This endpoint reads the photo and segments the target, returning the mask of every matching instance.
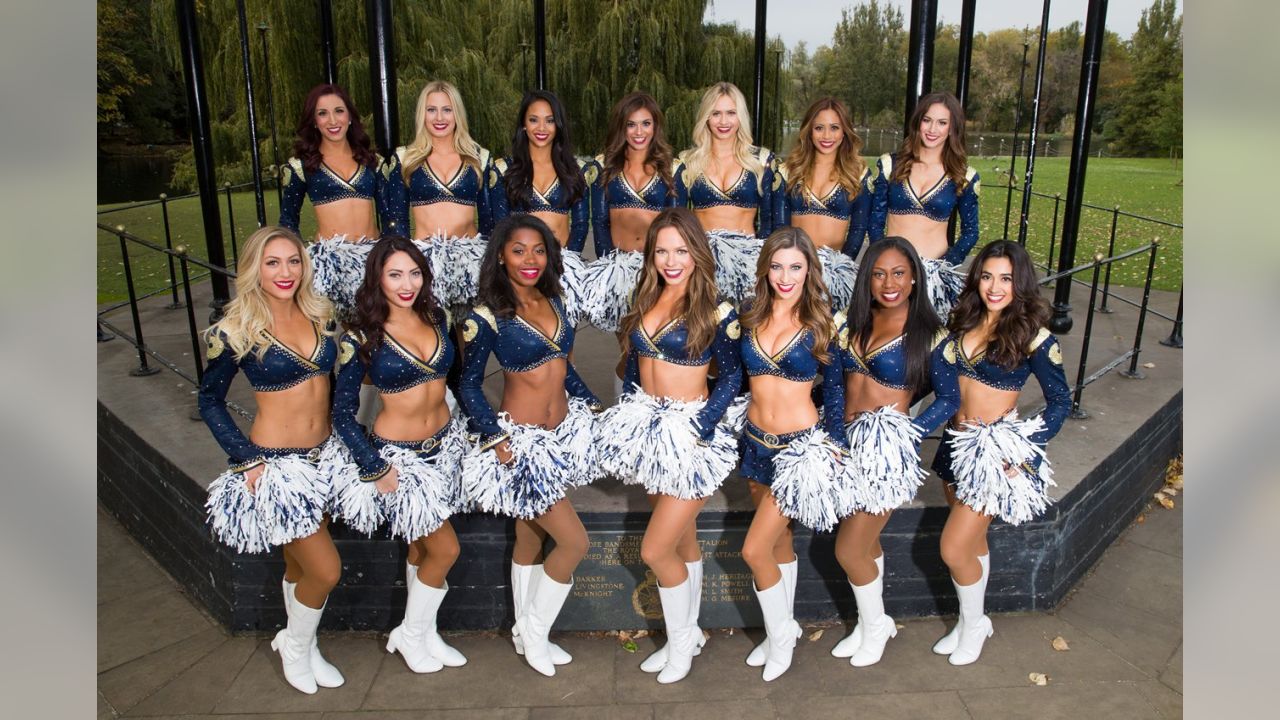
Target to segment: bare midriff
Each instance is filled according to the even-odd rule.
[[[659,212],[638,208],[609,209],[610,233],[614,247],[620,251],[642,251],[649,226]]]
[[[534,216],[546,223],[562,247],[566,247],[569,241],[570,231],[570,217],[566,214],[544,211],[530,213]]]
[[[908,240],[923,259],[939,259],[948,251],[946,232],[947,223],[934,221],[922,215],[889,213],[886,222],[885,236],[899,236]]]
[[[748,235],[755,235],[755,226],[756,208],[743,208],[726,205],[709,207],[695,211],[698,219],[705,230],[721,229],[736,231]]]
[[[445,400],[446,381],[442,378],[418,385],[398,393],[385,393],[381,395],[383,406],[374,422],[374,432],[381,437],[389,440],[406,441],[424,440],[433,436],[450,421],[450,413]]]
[[[256,415],[248,437],[254,444],[266,448],[313,448],[324,442],[331,432],[329,379],[327,375],[311,377],[295,386],[279,391],[255,392]]]
[[[845,380],[845,404],[844,417],[846,424],[859,414],[867,412],[873,412],[887,405],[892,405],[897,410],[905,414],[908,412],[911,395],[910,391],[892,388],[881,384],[871,376],[860,373],[847,373]]]
[[[818,247],[825,247],[839,252],[843,247],[848,231],[849,221],[818,214],[793,214],[791,218],[791,226],[804,230]]]
[[[504,387],[501,410],[509,414],[513,422],[553,429],[561,423],[567,414],[568,404],[564,387],[568,360],[557,358],[548,361],[537,368],[523,372],[504,372]]]
[[[803,430],[814,426],[818,420],[817,411],[809,397],[814,383],[794,381],[771,375],[760,375],[749,378],[750,399],[747,411],[747,419],[760,429],[770,433],[783,434]]]
[[[314,207],[317,224],[317,238],[330,238],[342,234],[348,242],[356,242],[365,238],[376,238],[378,234],[374,218],[374,206],[372,200],[357,198],[346,198],[325,203]]]
[[[685,402],[703,400],[707,397],[708,387],[707,379],[709,364],[691,366],[672,363],[654,358],[640,357],[638,364],[641,386],[646,394],[655,397],[662,397]]]
[[[424,205],[412,206],[413,234],[414,239],[426,239],[438,234],[448,237],[471,236],[477,234],[476,217],[476,209],[473,205],[445,201]]]
[[[1020,392],[996,389],[979,381],[962,375],[958,381],[960,396],[960,407],[951,424],[957,427],[966,423],[984,422],[989,424],[998,420],[1016,407]]]

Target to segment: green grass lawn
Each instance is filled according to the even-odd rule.
[[[1084,202],[1108,208],[1118,205],[1125,211],[1180,224],[1182,220],[1182,168],[1165,159],[1089,159]],[[1122,217],[1117,226],[1116,252],[1144,245],[1157,237],[1164,243],[1158,255],[1153,285],[1156,289],[1179,290],[1182,280],[1182,230]],[[1005,176],[994,169],[1008,167],[1009,157],[970,159],[982,177],[980,245],[1003,236],[1006,193]],[[99,230],[98,235],[98,301],[103,304],[128,298],[118,239],[114,234]],[[194,257],[208,259],[198,197],[169,202],[170,227],[173,245],[186,244]],[[112,226],[123,225],[134,234],[163,246],[165,238],[161,207],[154,205],[100,215],[98,221]],[[129,249],[136,291],[141,294],[162,289],[168,284],[168,265],[163,255],[131,243]],[[1082,210],[1076,264],[1084,263],[1095,252],[1106,253],[1112,213],[1086,208]],[[1037,260],[1044,263],[1048,250],[1055,201],[1033,196],[1028,222],[1028,246]],[[1036,164],[1035,191],[1050,194],[1061,192],[1065,199],[1068,158],[1039,158]],[[232,194],[236,243],[241,243],[257,226],[254,196],[250,191]],[[1113,271],[1113,283],[1141,287],[1148,261],[1144,255],[1119,263]],[[233,256],[225,195],[218,194],[226,259],[231,264]],[[1022,194],[1015,189],[1010,219],[1010,236],[1016,240]],[[266,217],[272,224],[279,217],[274,188],[266,191]],[[314,217],[308,206],[302,213],[302,236],[314,236]],[[1020,159],[1014,185],[1021,189],[1023,163]],[[1057,226],[1061,236],[1061,215]]]

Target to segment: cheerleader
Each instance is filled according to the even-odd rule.
[[[1015,242],[1000,240],[985,246],[969,269],[966,284],[949,323],[950,336],[943,345],[943,358],[958,371],[961,403],[932,466],[946,482],[950,512],[941,537],[941,555],[950,570],[960,604],[958,625],[932,647],[935,653],[948,655],[952,666],[975,662],[993,628],[983,609],[990,564],[986,533],[994,516],[1016,526],[1040,515],[1051,501],[1047,487],[1053,484],[1043,447],[1058,433],[1071,408],[1070,389],[1065,377],[1059,340],[1043,327],[1050,314],[1047,302],[1041,298],[1032,260],[1026,250]],[[1020,421],[1015,408],[1024,383],[1034,373],[1046,399],[1044,414]]]
[[[381,238],[370,253],[350,329],[340,340],[334,407],[334,429],[355,459],[334,478],[335,514],[367,536],[386,521],[393,535],[408,543],[406,574],[407,599],[404,621],[392,632],[387,645],[388,652],[399,651],[413,672],[428,673],[465,664],[467,658],[444,642],[436,630],[436,614],[449,588],[445,577],[459,555],[459,543],[448,519],[460,503],[459,478],[466,442],[462,421],[453,421],[446,399],[445,375],[454,357],[448,310],[437,308],[431,297],[429,264],[418,248],[405,237],[392,235]],[[366,374],[382,397],[381,407],[368,435],[356,419],[359,392]]]
[[[855,595],[859,616],[852,632],[831,650],[858,668],[878,662],[890,637],[896,636],[896,624],[883,610],[883,552],[878,538],[892,511],[912,499],[925,476],[918,453],[919,441],[947,420],[960,405],[954,369],[942,360],[941,347],[946,335],[924,289],[922,263],[908,240],[889,236],[869,246],[848,312],[837,312],[835,318],[845,379],[844,415],[850,456],[845,466],[846,482],[851,489],[852,507],[844,508],[834,551]],[[913,421],[906,413],[913,399],[933,390],[936,400]]]
[[[581,255],[589,229],[590,197],[588,186],[596,170],[593,162],[577,160],[574,155],[567,114],[558,98],[551,92],[540,90],[526,91],[517,116],[517,126],[511,142],[511,158],[495,160],[489,174],[488,189],[494,222],[499,221],[512,212],[527,212],[539,218],[549,226],[563,250],[564,273],[561,277],[567,312],[576,326],[581,311],[585,268]]]
[[[861,156],[862,140],[854,131],[847,107],[834,97],[817,99],[806,111],[796,143],[780,168],[785,190],[781,217],[777,225],[791,225],[805,230],[813,240],[822,263],[824,279],[836,308],[847,308],[852,295],[857,268],[855,261],[864,242],[871,195],[870,173]]]
[[[587,551],[587,533],[565,493],[602,476],[594,446],[594,413],[602,407],[568,360],[575,332],[565,313],[559,280],[562,268],[560,245],[545,222],[527,214],[513,214],[497,225],[484,255],[480,300],[464,324],[465,349],[460,400],[479,441],[464,460],[463,491],[465,506],[516,519],[516,539],[512,557],[512,580],[516,621],[512,639],[531,667],[548,677],[555,674],[554,665],[570,662],[568,654],[548,642],[549,631],[572,587],[572,573]],[[495,354],[504,376],[500,413],[496,413],[481,390],[489,354]],[[555,540],[554,549],[537,565],[547,534]]]
[[[338,354],[330,326],[331,304],[312,289],[313,274],[301,239],[289,229],[269,225],[254,232],[244,244],[237,267],[236,296],[226,307],[224,318],[206,332],[207,366],[198,396],[200,414],[229,458],[229,468],[209,485],[206,506],[209,524],[216,539],[239,552],[260,553],[281,546],[286,564],[282,587],[288,624],[274,636],[270,647],[281,654],[284,678],[298,690],[312,695],[319,687],[339,687],[344,677],[320,655],[315,635],[329,593],[339,580],[341,564],[324,516],[331,499],[333,471],[347,461],[341,442],[330,436],[329,378]],[[242,370],[254,391],[256,412],[248,437],[239,429],[227,410],[226,395],[236,373]]]
[[[693,147],[680,154],[677,177],[702,225],[706,228],[716,261],[717,285],[721,292],[739,302],[751,293],[756,282],[753,272],[762,242],[782,219],[784,191],[775,156],[766,148],[753,145],[747,104],[741,91],[731,83],[718,82],[703,93],[693,130]]]
[[[439,304],[448,308],[463,305],[475,299],[478,286],[480,261],[485,249],[484,235],[491,231],[493,223],[485,181],[491,172],[492,160],[489,152],[472,139],[469,133],[466,111],[458,89],[446,81],[431,81],[419,93],[415,113],[415,137],[410,145],[398,148],[385,167],[388,210],[400,233],[410,234],[429,259],[433,281],[431,290]]]
[[[337,84],[319,84],[308,92],[298,124],[292,157],[280,168],[282,193],[279,225],[299,234],[300,214],[304,198],[310,198],[316,216],[317,238],[309,248],[317,291],[335,303],[340,313],[344,313],[352,306],[355,290],[363,277],[364,261],[378,232],[375,217],[386,227],[391,220],[384,202],[384,177],[378,172],[382,160],[374,151],[360,120],[360,115],[346,91]]]
[[[976,170],[968,165],[964,139],[965,115],[958,101],[951,93],[939,92],[922,96],[909,120],[909,131],[898,153],[882,155],[877,162],[878,176],[874,182],[869,231],[872,241],[887,235],[906,237],[924,260],[929,297],[940,317],[946,319],[964,285],[964,275],[956,270],[978,241],[980,179]],[[957,214],[960,227],[959,240],[948,248],[948,223]]]
[[[838,519],[837,511],[847,504],[839,485],[845,441],[842,422],[844,401],[838,345],[815,248],[804,230],[785,226],[775,231],[764,243],[758,260],[754,302],[742,312],[740,352],[750,391],[746,423],[740,443],[742,477],[747,478],[755,511],[741,554],[751,570],[768,638],[748,656],[747,665],[764,667],[763,680],[771,681],[788,670],[800,627],[792,617],[798,560],[794,552],[790,520],[797,520],[817,530],[829,530]],[[822,416],[810,399],[813,381],[821,375]]]
[[[604,472],[645,489],[653,509],[639,552],[657,578],[668,643],[642,663],[641,670],[658,673],[657,681],[666,685],[684,679],[705,640],[697,624],[701,597],[702,558],[697,539],[696,514],[737,464],[735,423],[725,415],[741,384],[737,350],[738,320],[731,303],[717,301],[712,255],[704,233],[692,212],[682,207],[663,210],[646,231],[643,272],[633,306],[622,322],[626,352],[626,395],[601,415],[597,442]],[[710,394],[708,372],[714,354],[720,377]],[[741,420],[741,403],[733,415]]]

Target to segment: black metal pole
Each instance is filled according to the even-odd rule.
[[[781,64],[782,50],[776,48],[772,51],[775,53],[775,91],[773,100],[776,108],[775,117],[773,150],[776,152],[780,151],[782,129],[782,119],[783,105],[780,88],[781,80],[780,68]]]
[[[246,107],[249,137],[251,146],[251,161],[258,226],[262,228],[266,223],[266,215],[262,179],[262,173],[256,121],[256,113],[250,57],[249,34],[244,0],[237,0],[238,25],[246,96]]]
[[[319,0],[319,6],[321,26],[321,39],[325,72],[325,82],[332,84],[337,83],[337,68],[335,35],[332,4],[332,0]]]
[[[762,126],[766,44],[766,30],[767,0],[756,0],[755,7],[754,94],[752,112],[752,134],[757,143],[761,142]]]
[[[962,107],[967,110],[967,106],[969,91],[969,78],[971,67],[971,60],[975,18],[976,0],[963,0],[959,38],[956,90],[956,96],[959,100]]]
[[[1029,134],[1029,143],[1025,170],[1019,229],[1019,242],[1024,245],[1028,230],[1029,211],[1032,197],[1033,177],[1035,162],[1035,147],[1037,139],[1041,97],[1046,63],[1047,37],[1047,28],[1049,20],[1050,0],[1044,0],[1042,18],[1039,35],[1038,56],[1033,95],[1032,113]]]
[[[273,165],[278,205],[282,205],[282,187],[279,181],[280,175],[280,162],[277,131],[277,123],[275,111],[268,37],[269,26],[264,22],[257,26],[261,38],[263,65],[265,69],[265,80],[268,112],[271,136]]]
[[[176,309],[182,307],[182,303],[178,299],[174,261],[172,255],[166,255],[172,296],[172,300],[166,309]],[[168,198],[166,193],[160,193],[159,198],[162,210],[162,217],[165,236],[165,245],[167,249],[172,249],[171,229],[168,210]]]
[[[238,251],[234,213],[232,189],[232,185],[229,181],[224,184],[228,215],[228,224],[230,240],[233,256],[233,261],[238,267]]]
[[[196,21],[195,0],[175,0],[180,45],[182,57],[196,177],[200,195],[203,224],[209,263],[225,268],[226,264],[212,152],[213,145],[209,121],[209,111],[204,84],[203,66]],[[215,274],[210,278],[213,298],[211,304],[213,311],[210,322],[221,318],[221,309],[229,300],[229,286],[225,277]]]
[[[909,24],[908,71],[904,119],[904,135],[910,132],[908,124],[919,98],[930,91],[932,83],[933,49],[936,34],[937,16],[937,0],[912,0]]]
[[[1130,366],[1127,370],[1119,372],[1122,376],[1133,379],[1142,379],[1146,376],[1138,368],[1138,360],[1140,354],[1146,316],[1148,312],[1153,274],[1159,245],[1159,241],[1155,239],[1152,243],[1144,289],[1143,300],[1139,311],[1139,315],[1131,358]]]
[[[520,44],[522,60],[522,71],[523,89],[527,91],[529,88],[529,79],[527,58],[527,54],[530,47],[529,43],[523,40]]]
[[[1098,75],[1105,35],[1107,0],[1089,0],[1070,161],[1065,213],[1058,266],[1061,272],[1074,266],[1088,155],[1089,139],[1092,127]],[[1064,277],[1057,280],[1053,305],[1054,311],[1049,323],[1049,330],[1060,334],[1069,332],[1072,327],[1070,297],[1071,277]]]
[[[1113,312],[1108,306],[1112,264],[1108,264],[1104,281],[1101,307],[1098,308],[1098,312],[1109,314]],[[1108,257],[1113,257],[1115,254],[1115,246],[1117,225],[1120,212],[1120,208],[1118,205],[1114,207],[1109,236]]]
[[[1179,303],[1175,319],[1170,336],[1160,341],[1161,345],[1177,348],[1183,348],[1183,336],[1182,332],[1183,324],[1183,292],[1180,288]]]
[[[1049,242],[1049,247],[1046,259],[1046,269],[1050,268],[1052,265],[1057,235],[1060,209],[1061,197],[1061,193],[1055,193],[1054,200],[1054,212]]]
[[[1011,152],[1011,160],[1008,175],[1006,205],[1004,221],[1004,228],[1002,237],[1006,239],[1009,237],[1009,220],[1011,212],[1011,201],[1013,186],[1013,178],[1016,171],[1016,163],[1018,151],[1018,139],[1020,128],[1026,69],[1027,69],[1027,56],[1029,49],[1029,43],[1024,40],[1024,51],[1022,63],[1017,101],[1015,108],[1015,124]]]
[[[1103,258],[1102,253],[1096,253],[1094,258],[1088,315],[1086,321],[1072,406],[1071,415],[1074,419],[1087,419],[1090,415],[1081,409],[1081,405],[1088,354],[1090,348],[1093,322],[1093,311],[1097,295],[1101,265]],[[1070,279],[1071,275],[1064,276]]]
[[[186,245],[179,245],[176,251],[179,255],[183,280],[184,293],[188,303],[188,318],[189,334],[191,339],[197,382],[202,384],[204,367],[199,339],[199,335],[194,315],[190,308],[191,293],[189,267],[187,261],[187,249]]]
[[[534,29],[535,73],[537,89],[545,90],[547,85],[546,29],[546,0],[534,0]]]
[[[374,108],[375,140],[383,157],[390,157],[398,145],[399,132],[396,73],[393,40],[391,0],[366,0],[366,18],[369,64]]]
[[[137,350],[139,358],[139,366],[130,371],[130,375],[136,377],[152,375],[160,371],[148,365],[135,288],[132,275],[131,264],[128,253],[126,239],[123,226],[117,226],[117,233],[120,244],[121,255],[123,263]]]

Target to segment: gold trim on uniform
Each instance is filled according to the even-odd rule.
[[[208,360],[213,360],[220,356],[225,349],[225,346],[219,333],[208,333],[207,340],[207,350],[206,355]]]
[[[732,340],[736,340],[740,338],[741,332],[739,322],[738,320],[734,320],[727,325],[726,330],[726,336]]]
[[[465,322],[463,328],[463,338],[465,342],[471,342],[477,336],[479,329],[474,319],[468,318]]]
[[[477,305],[474,309],[475,313],[484,319],[494,332],[498,331],[496,319],[491,310],[485,305]]]
[[[583,171],[585,181],[588,186],[594,184],[599,175],[599,169],[593,162],[584,166]]]
[[[959,340],[953,340],[953,341],[946,343],[943,350],[943,358],[949,363],[955,363],[957,359],[956,352],[956,344]]]
[[[935,349],[948,337],[949,333],[947,329],[943,327],[936,332],[930,347],[931,349]]]
[[[339,366],[345,366],[354,356],[356,352],[356,348],[353,342],[349,340],[345,340],[340,344],[339,351]]]
[[[727,301],[719,304],[717,308],[717,322],[721,322],[728,317],[734,307]]]
[[[1028,349],[1028,352],[1033,353],[1046,340],[1051,336],[1051,332],[1045,328],[1040,328],[1037,334],[1031,343]]]
[[[1061,366],[1063,363],[1063,358],[1060,346],[1058,343],[1054,343],[1048,350],[1048,355],[1049,359],[1053,364]]]

